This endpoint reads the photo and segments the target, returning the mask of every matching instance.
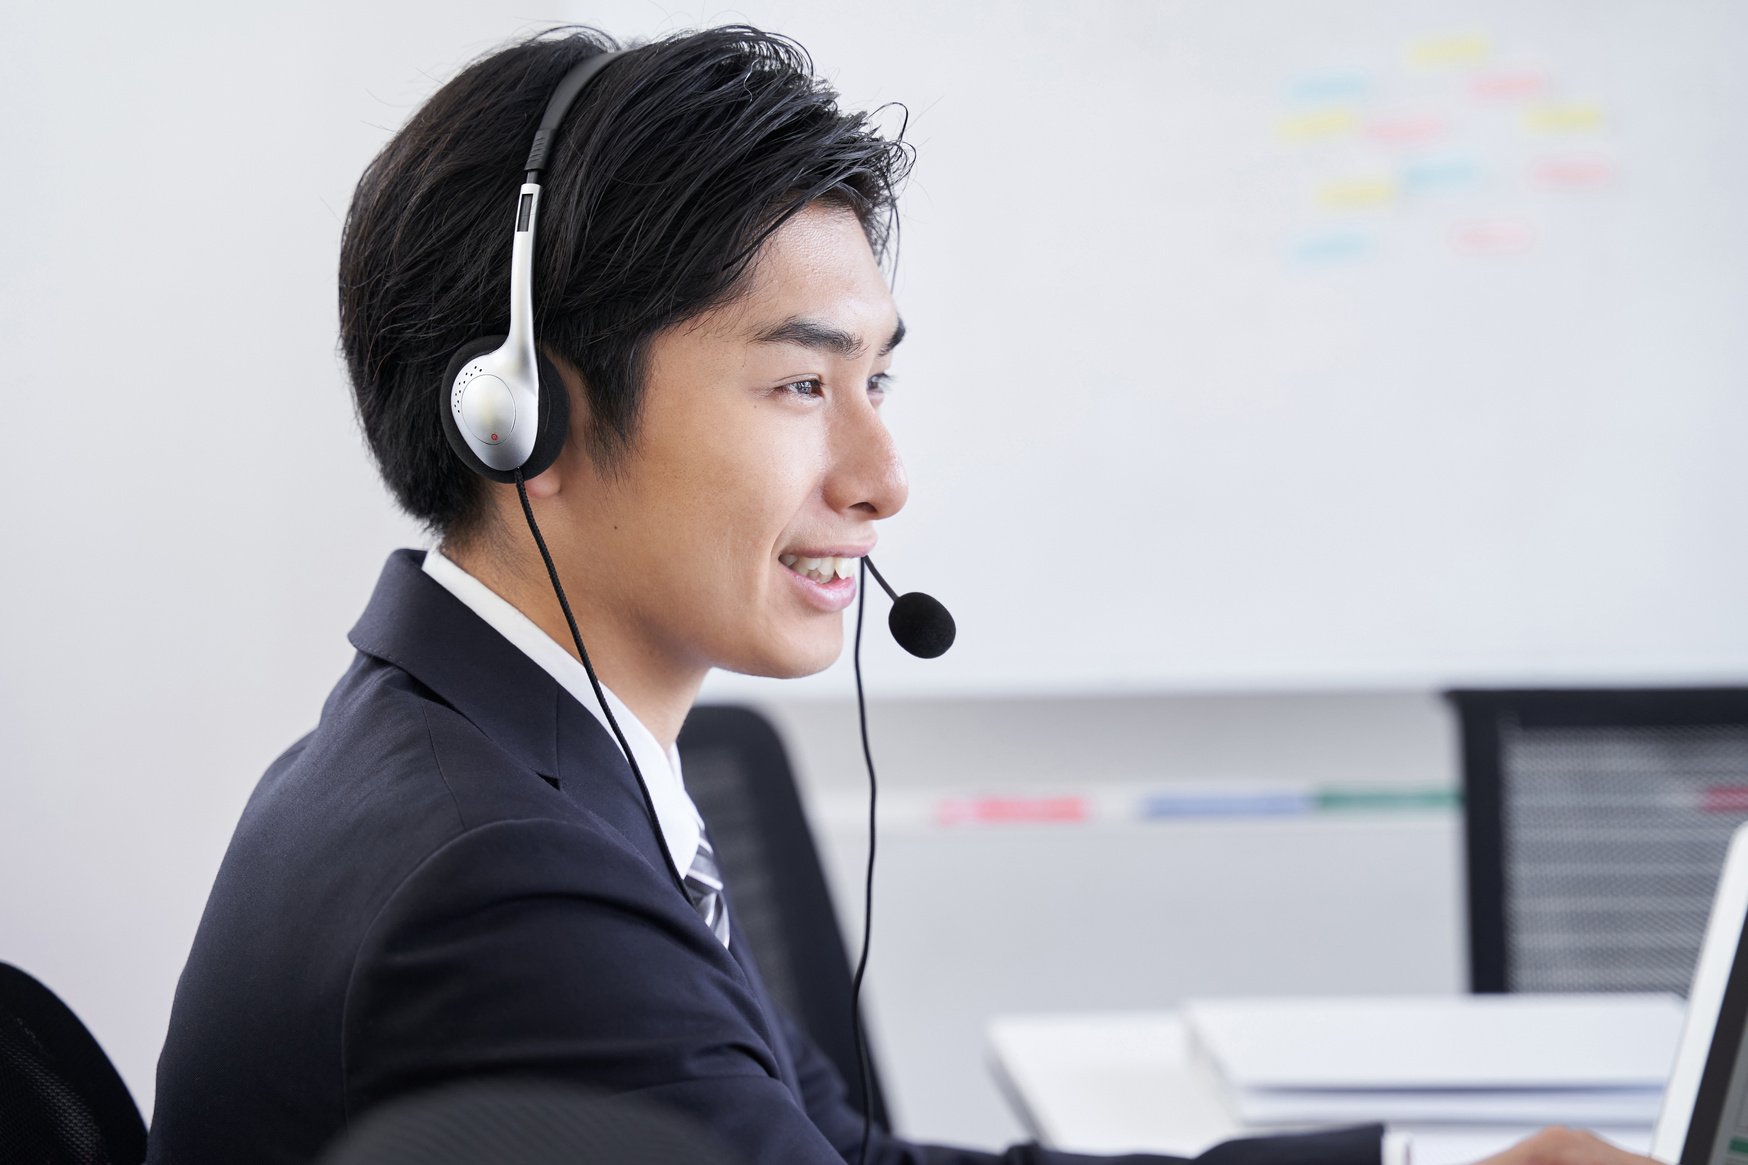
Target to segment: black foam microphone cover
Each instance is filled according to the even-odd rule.
[[[895,640],[908,652],[922,658],[934,658],[943,654],[953,645],[956,635],[956,624],[945,607],[930,595],[919,592],[911,592],[898,597],[889,612],[889,628]]]

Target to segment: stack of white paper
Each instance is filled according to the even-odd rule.
[[[1683,1005],[1672,995],[1496,995],[1424,998],[1195,1001],[1183,1009],[1192,1037],[1225,1081],[1235,1116],[1246,1125],[1304,1125],[1328,1122],[1383,1121],[1393,1124],[1576,1125],[1607,1128],[1647,1128],[1654,1122],[1680,1034]]]

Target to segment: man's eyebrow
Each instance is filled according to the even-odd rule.
[[[901,316],[897,321],[893,332],[878,354],[882,356],[889,354],[904,338],[906,333],[906,326]]]
[[[863,354],[865,345],[861,338],[836,326],[819,320],[796,316],[759,330],[752,339],[759,343],[790,344],[812,349],[825,351],[846,359],[853,359]],[[901,318],[893,333],[877,354],[883,356],[891,352],[904,337],[907,328]]]

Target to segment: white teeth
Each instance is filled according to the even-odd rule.
[[[851,578],[858,559],[832,556],[812,558],[789,554],[779,555],[780,563],[800,574],[822,584],[828,584],[837,579]]]

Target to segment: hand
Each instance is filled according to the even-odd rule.
[[[1562,1127],[1550,1127],[1542,1130],[1478,1165],[1661,1165],[1652,1159],[1626,1151],[1590,1133]]]

